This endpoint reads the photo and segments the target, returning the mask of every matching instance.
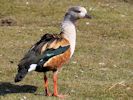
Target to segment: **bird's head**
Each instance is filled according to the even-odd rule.
[[[65,16],[66,17],[68,17],[70,19],[75,21],[75,20],[83,18],[87,18],[91,19],[92,17],[88,14],[86,9],[83,7],[79,6],[76,6],[69,8]]]

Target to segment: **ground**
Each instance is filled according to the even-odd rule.
[[[39,95],[40,93],[43,94],[43,73],[39,73],[35,72],[29,73],[23,81],[19,83],[14,83],[14,78],[17,71],[17,65],[19,61],[27,51],[43,34],[48,33],[60,33],[60,24],[63,18],[65,12],[68,8],[72,6],[79,5],[83,6],[89,11],[93,18],[90,20],[85,19],[81,20],[76,23],[77,29],[77,40],[76,49],[74,55],[68,64],[64,65],[62,70],[59,74],[59,78],[58,83],[60,93],[68,95],[67,100],[132,100],[133,96],[133,4],[132,0],[68,0],[5,0],[0,0],[0,38],[1,42],[0,51],[0,91],[0,100],[58,100],[58,98],[52,97],[47,97],[43,95]],[[52,72],[48,73],[49,81],[49,87],[51,92],[53,91]]]

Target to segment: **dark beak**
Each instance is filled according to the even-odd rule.
[[[85,18],[91,19],[92,18],[88,13],[87,15],[86,13]]]

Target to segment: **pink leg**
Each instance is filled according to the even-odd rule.
[[[45,73],[44,78],[44,85],[46,96],[51,96],[51,95],[48,90],[48,79]]]
[[[61,98],[65,98],[63,97],[65,96],[58,94],[57,87],[57,72],[54,72],[53,75],[54,89],[53,97],[54,96]]]

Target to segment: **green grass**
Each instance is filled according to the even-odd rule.
[[[59,81],[58,79],[59,92],[69,95],[68,100],[132,100],[133,96],[133,31],[133,9],[132,0],[126,0],[129,2],[124,2],[124,0],[64,0],[28,0],[30,4],[26,5],[27,0],[0,0],[0,19],[7,18],[11,18],[17,22],[17,24],[13,26],[0,26],[0,38],[1,42],[0,51],[0,77],[0,100],[59,100],[54,97],[48,97],[35,94],[43,93],[43,73],[37,73],[35,72],[29,73],[23,81],[19,83],[14,83],[14,78],[17,71],[17,65],[19,61],[25,53],[43,34],[48,33],[59,33],[60,31],[59,27],[65,12],[70,6],[79,5],[86,7],[88,11],[91,10],[90,13],[94,18],[90,20],[82,20],[78,21],[77,26],[77,43],[75,53],[70,62],[63,66],[63,70],[59,74]],[[49,83],[50,91],[53,91],[52,73],[48,73],[49,79]]]

